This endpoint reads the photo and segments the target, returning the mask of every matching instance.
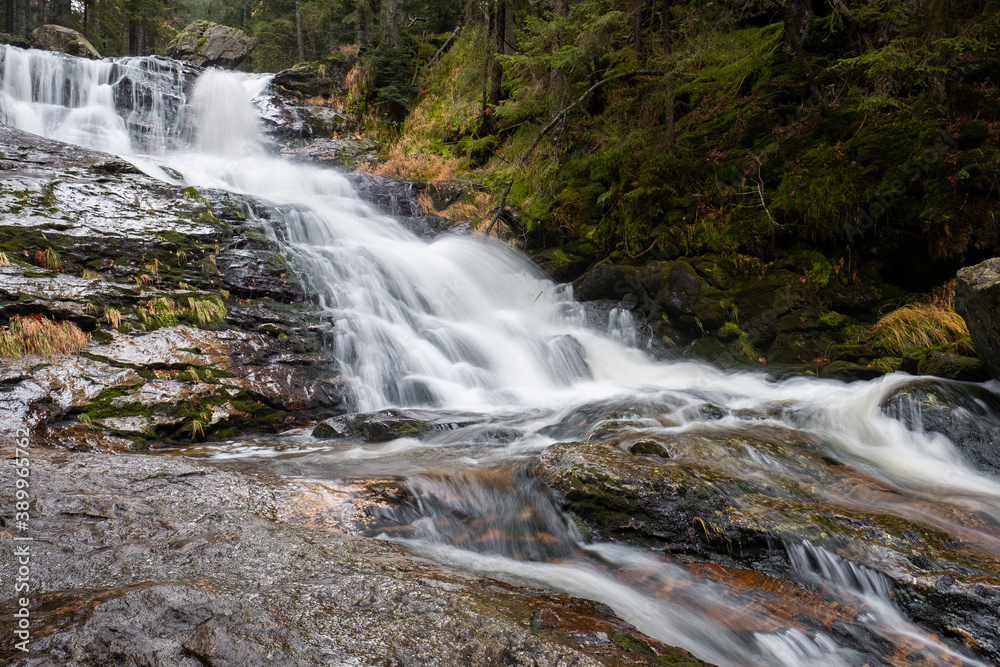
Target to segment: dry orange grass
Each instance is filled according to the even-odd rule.
[[[0,357],[17,358],[27,355],[35,354],[52,359],[55,355],[76,354],[89,343],[89,337],[74,324],[66,321],[58,322],[51,321],[40,315],[14,316],[7,326],[0,328]]]
[[[357,171],[383,177],[422,182],[441,183],[451,180],[454,175],[456,165],[454,159],[447,159],[435,154],[426,153],[416,150],[408,151],[398,144],[393,146],[385,160],[378,163],[364,163],[358,167]]]
[[[426,190],[421,190],[417,196],[417,200],[423,215],[440,217],[454,223],[484,218],[489,210],[490,197],[489,193],[479,192],[472,196],[472,201],[463,201],[452,204],[442,211],[437,210],[430,195]]]
[[[929,347],[948,344],[969,336],[968,328],[963,318],[954,309],[948,291],[942,297],[926,302],[907,304],[883,316],[869,331],[875,343],[901,356],[908,349],[916,347]]]

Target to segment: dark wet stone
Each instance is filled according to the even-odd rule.
[[[641,440],[630,446],[629,450],[632,454],[640,456],[655,456],[663,458],[670,458],[670,454],[666,447],[662,444],[653,440]]]
[[[899,387],[882,403],[881,410],[889,416],[899,420],[909,429],[946,435],[974,468],[1000,476],[1000,397],[981,385],[919,380]]]
[[[378,412],[339,416],[325,420],[316,426],[313,431],[313,437],[328,439],[345,438],[356,438],[371,442],[383,442],[405,437],[418,437],[433,428],[426,421],[399,410],[386,410]]]

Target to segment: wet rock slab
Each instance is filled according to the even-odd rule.
[[[32,651],[28,656],[0,654],[23,665],[155,664],[160,665],[462,664],[563,665],[701,664],[685,653],[650,640],[592,604],[559,595],[545,594],[453,572],[408,554],[392,544],[300,524],[288,506],[301,492],[267,476],[247,476],[177,458],[64,453],[34,448],[32,463],[34,494],[32,561]],[[13,468],[3,467],[0,497],[6,507],[12,507]],[[7,605],[12,594],[11,568],[0,568],[1,597]],[[5,515],[0,531],[10,538],[10,516]],[[623,648],[640,645],[647,654]]]

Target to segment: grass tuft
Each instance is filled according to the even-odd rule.
[[[34,264],[39,267],[50,270],[57,271],[62,268],[62,259],[58,252],[50,248],[46,248],[48,249],[35,251]]]
[[[57,322],[47,319],[41,315],[13,316],[7,326],[0,328],[0,357],[13,358],[17,359],[27,355],[35,354],[52,359],[57,355],[76,354],[89,343],[89,336],[72,323],[65,321]]]
[[[907,304],[884,316],[868,331],[874,343],[900,356],[909,348],[930,347],[952,343],[969,336],[968,328],[964,320],[954,309],[949,298],[927,302]]]

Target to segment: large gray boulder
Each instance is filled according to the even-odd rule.
[[[48,24],[40,26],[30,34],[29,39],[32,46],[39,49],[60,52],[75,56],[101,60],[101,55],[83,35],[77,31],[66,27]]]
[[[259,41],[238,29],[205,21],[195,21],[188,25],[169,45],[167,51],[167,56],[203,67],[215,67],[230,69],[237,67],[252,51]]]
[[[954,305],[957,312],[965,319],[978,356],[993,377],[1000,378],[1000,257],[990,259],[977,265],[961,269],[958,273],[955,289]]]

